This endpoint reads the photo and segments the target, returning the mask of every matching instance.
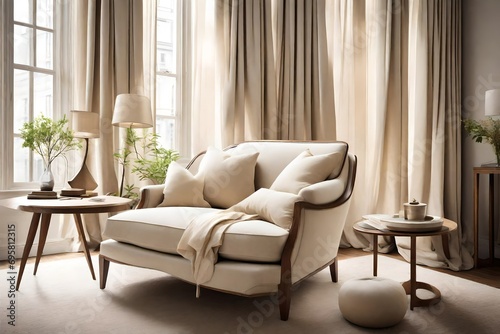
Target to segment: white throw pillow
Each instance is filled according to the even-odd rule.
[[[163,191],[164,197],[163,202],[158,206],[162,207],[169,206],[178,206],[201,207],[210,207],[210,204],[204,199],[203,194],[204,181],[203,176],[199,173],[195,176],[188,170],[173,160],[168,168],[165,181],[165,186]]]
[[[209,147],[200,164],[199,173],[204,174],[204,189],[203,194],[205,199],[212,207],[227,208],[239,202],[250,195],[255,191],[254,179],[255,173],[255,166],[259,152],[231,155],[230,153],[219,150],[213,147]]]
[[[299,155],[286,166],[273,183],[270,188],[273,190],[298,194],[301,189],[309,185],[326,180],[333,170],[335,166],[340,163],[343,157],[340,152],[318,155],[313,155],[308,149]]]
[[[301,200],[300,196],[290,193],[276,191],[264,188],[261,188],[251,195],[233,206],[228,210],[243,212],[249,214],[257,214],[264,220],[268,221],[288,230],[291,227],[295,202]]]

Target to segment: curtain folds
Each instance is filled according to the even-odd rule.
[[[240,1],[218,1],[215,10],[216,22],[217,59],[219,66],[218,76],[221,89],[220,101],[222,134],[221,141],[222,146],[251,139],[334,139],[336,135],[333,94],[333,75],[330,67],[326,39],[325,0],[303,1]]]
[[[399,213],[403,203],[415,198],[428,204],[429,214],[447,217],[460,225],[450,239],[450,258],[446,258],[440,238],[419,238],[417,257],[419,263],[458,270],[472,267],[472,259],[463,246],[460,222],[460,147],[460,71],[461,1],[403,0],[309,0],[216,0],[212,1],[182,1],[183,16],[187,18],[183,31],[183,106],[190,114],[190,153],[195,154],[210,145],[223,147],[243,140],[264,139],[345,140],[358,158],[358,175],[341,246],[364,248],[371,246],[367,238],[354,232],[351,226],[366,213]],[[151,7],[146,11],[141,0],[78,0],[76,4],[74,57],[75,71],[74,108],[99,112],[101,117],[101,138],[90,147],[89,163],[103,193],[117,191],[117,181],[113,154],[119,146],[119,134],[110,124],[116,94],[130,92],[153,96],[154,56],[149,44],[154,38]],[[397,238],[396,243],[381,239],[378,246],[381,251],[388,251],[396,245],[404,258],[409,259],[409,244],[405,238]],[[100,241],[100,222],[89,217],[85,227],[96,244]]]
[[[367,213],[395,213],[401,211],[403,203],[415,198],[428,203],[429,213],[457,221],[459,228],[452,236],[450,260],[445,257],[440,238],[419,238],[417,261],[428,265],[446,267],[456,270],[470,267],[470,255],[462,249],[460,232],[460,132],[459,109],[460,103],[460,2],[437,2],[426,0],[321,1],[275,0],[272,4],[272,20],[268,18],[269,9],[259,1],[216,1],[217,22],[216,33],[220,55],[217,59],[222,85],[220,100],[222,141],[224,145],[243,140],[267,138],[262,134],[268,127],[264,120],[277,112],[277,139],[344,139],[359,158],[358,178],[342,245],[367,248],[370,241],[352,231],[352,225]],[[408,258],[407,240],[398,237],[397,246],[403,257]],[[263,69],[271,69],[269,60],[264,54],[270,55],[274,50],[275,80]],[[389,251],[394,246],[389,239],[379,242],[380,251]],[[263,92],[271,94],[274,82],[276,86],[276,108]],[[269,38],[273,38],[274,49],[268,48]],[[272,22],[273,34],[268,32]]]
[[[289,1],[275,1],[276,23],[276,58],[278,113],[278,139],[322,140],[335,139],[336,135],[335,124],[335,115],[333,95],[333,76],[328,57],[325,10],[325,0],[293,0]]]
[[[73,58],[75,66],[74,78],[73,103],[75,109],[86,110],[100,114],[100,139],[91,141],[87,162],[88,166],[99,185],[97,191],[103,194],[117,192],[118,184],[116,166],[113,154],[118,151],[120,144],[120,131],[124,135],[123,129],[119,130],[114,128],[111,123],[115,98],[118,94],[125,93],[147,94],[151,92],[149,78],[145,77],[145,73],[151,73],[148,65],[151,60],[149,46],[144,44],[143,1],[139,0],[120,1],[116,0],[79,0],[74,3],[73,29],[75,33],[73,49]],[[85,215],[84,224],[89,240],[89,247],[96,247],[102,239],[101,226],[105,221],[106,215]]]
[[[221,65],[222,99],[221,114],[222,128],[228,130],[222,132],[222,142],[224,146],[250,139],[276,139],[277,125],[275,82],[274,72],[274,51],[273,51],[271,6],[269,1],[259,0],[261,1],[230,1],[229,6],[217,6],[215,16],[223,19],[217,20],[217,35],[224,37],[217,39],[218,43],[219,59],[225,60]]]

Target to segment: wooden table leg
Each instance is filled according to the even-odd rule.
[[[474,252],[473,256],[474,262],[474,267],[478,269],[478,223],[479,207],[478,209],[479,201],[479,173],[474,173],[474,210],[473,214],[474,236],[474,247],[473,252]]]
[[[373,276],[376,277],[378,273],[378,235],[374,234],[373,237]]]
[[[96,279],[91,259],[90,254],[86,240],[82,222],[81,215],[77,213],[75,214],[74,215],[75,222],[80,238],[80,239],[84,247],[84,251],[87,262],[93,279],[96,280]]]
[[[51,218],[51,214],[42,214],[41,224],[40,229],[39,240],[36,258],[33,275],[36,275],[40,259],[43,252],[44,245],[45,245],[48,232]]]
[[[488,261],[491,266],[494,262],[494,207],[494,174],[490,174],[489,181],[489,224],[488,228],[489,238],[489,256]]]
[[[427,283],[421,282],[416,281],[416,251],[417,253],[416,244],[416,236],[410,236],[411,244],[410,275],[410,280],[403,283],[403,288],[405,289],[406,293],[410,295],[410,308],[412,311],[414,307],[430,306],[429,305],[439,302],[441,298],[441,294],[439,290],[435,287]],[[430,291],[434,294],[434,297],[427,299],[420,299],[416,294],[417,289],[424,289]]]
[[[33,214],[25,245],[23,252],[22,258],[18,275],[17,279],[16,290],[18,290],[21,282],[24,270],[31,248],[37,231],[40,218],[41,214],[39,213],[33,213]]]

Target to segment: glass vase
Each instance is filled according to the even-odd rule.
[[[41,175],[40,182],[40,190],[43,191],[52,191],[54,187],[54,178],[53,174],[51,170],[51,164],[49,163],[45,168],[43,174]]]

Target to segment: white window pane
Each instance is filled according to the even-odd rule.
[[[171,73],[176,73],[176,56],[177,52],[176,48],[177,42],[177,32],[176,27],[177,23],[176,12],[176,1],[168,0],[164,1],[159,1],[157,5],[157,71],[165,71]]]
[[[29,121],[29,106],[30,102],[29,85],[29,72],[22,70],[14,70],[14,91],[13,93],[14,97],[13,101],[14,105],[13,125],[14,133],[19,133],[24,123]]]
[[[14,63],[19,64],[28,65],[32,65],[31,61],[32,49],[32,39],[33,29],[22,26],[16,25],[14,27]]]
[[[175,116],[176,96],[176,79],[177,78],[159,75],[157,76],[156,95],[156,111],[157,115],[164,116]]]
[[[51,0],[37,0],[37,20],[36,25],[48,28],[53,28],[53,1]]]
[[[43,114],[51,119],[53,116],[53,75],[37,73],[34,73],[34,101],[33,110],[35,118],[38,114]]]
[[[29,182],[29,150],[26,148],[22,148],[23,140],[17,137],[18,138],[14,138],[14,164],[13,168],[14,174],[14,182]]]
[[[33,182],[37,182],[40,181],[41,176],[43,173],[44,169],[44,165],[40,155],[39,155],[35,153],[33,157],[33,178],[29,181]]]
[[[169,149],[175,149],[175,121],[170,118],[160,117],[162,116],[156,118],[156,133],[160,136],[159,141],[162,147]]]
[[[36,59],[36,66],[42,68],[53,69],[53,33],[41,30],[37,30],[37,36]]]
[[[32,22],[33,24],[32,16],[33,0],[17,0],[15,1],[14,2],[14,20],[17,21],[31,24]]]

